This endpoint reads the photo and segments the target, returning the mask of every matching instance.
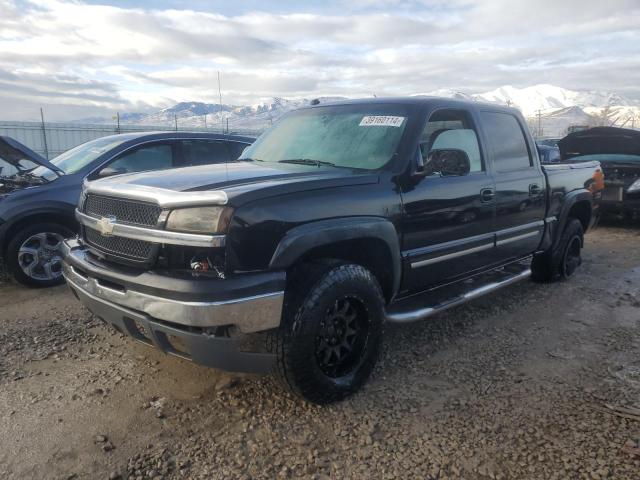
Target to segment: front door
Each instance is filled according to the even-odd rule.
[[[423,163],[428,163],[432,150],[451,149],[464,150],[470,161],[470,171],[464,175],[444,176],[437,172],[413,177],[411,183],[403,187],[402,195],[404,210],[402,229],[403,237],[403,255],[405,263],[403,285],[404,293],[419,291],[452,279],[481,268],[487,263],[483,253],[494,247],[493,223],[494,219],[493,180],[485,165],[472,115],[464,109],[443,109],[433,112],[421,136],[419,156]]]

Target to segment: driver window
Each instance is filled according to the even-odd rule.
[[[457,110],[439,110],[431,115],[421,137],[420,148],[423,164],[427,170],[431,152],[435,150],[450,149],[457,149],[465,151],[470,161],[470,173],[484,171],[477,135],[472,123],[468,112]]]
[[[153,144],[151,145],[144,145],[126,153],[107,165],[106,167],[116,170],[120,173],[128,173],[155,170],[167,169],[173,167],[173,156],[171,144]]]

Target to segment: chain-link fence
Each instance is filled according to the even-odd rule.
[[[11,137],[24,144],[47,159],[53,158],[61,153],[87,141],[106,136],[122,133],[153,131],[191,131],[217,133],[221,133],[221,128],[187,127],[170,128],[166,126],[150,126],[106,124],[53,123],[5,121],[0,121],[0,135]],[[260,135],[261,131],[245,129],[233,129],[224,133],[254,136]]]

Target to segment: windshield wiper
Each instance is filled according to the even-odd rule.
[[[326,161],[309,159],[286,159],[284,160],[279,160],[278,164],[279,163],[290,163],[294,164],[313,165],[319,167],[322,165],[337,167],[334,163]]]
[[[257,158],[245,157],[243,158],[238,158],[237,161],[250,161],[265,162],[265,160]]]

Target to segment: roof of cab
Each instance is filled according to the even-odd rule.
[[[480,102],[469,100],[455,99],[446,97],[426,96],[403,96],[399,97],[376,97],[370,98],[348,99],[317,104],[302,108],[315,108],[325,106],[352,105],[365,104],[398,104],[424,106],[435,104],[439,106],[445,105],[458,106],[468,106],[489,108],[493,110],[521,114],[518,109],[494,103]]]

